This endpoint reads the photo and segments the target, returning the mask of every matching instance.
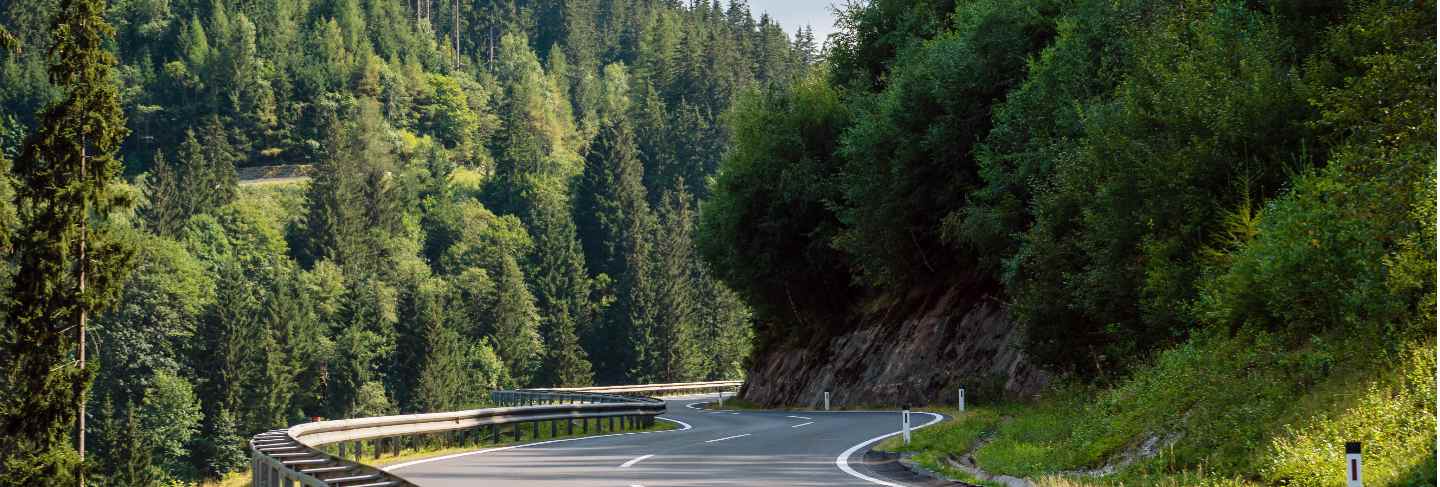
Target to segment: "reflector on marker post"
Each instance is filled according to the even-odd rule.
[[[1363,487],[1363,476],[1361,456],[1361,442],[1347,442],[1345,445],[1346,452],[1347,474],[1346,472],[1347,487]]]
[[[911,414],[909,405],[904,405],[902,411],[902,428],[904,443],[905,445],[909,445],[911,440],[911,420],[910,418]]]

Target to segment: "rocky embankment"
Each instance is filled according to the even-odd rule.
[[[757,352],[753,358],[742,397],[766,406],[819,406],[824,391],[830,391],[832,407],[876,405],[954,403],[957,388],[964,384],[968,398],[978,399],[977,395],[1028,395],[1039,391],[1049,380],[1047,373],[1032,365],[1020,348],[1020,334],[1011,324],[1004,306],[993,298],[966,285],[934,290],[918,290],[903,298],[877,299],[855,314],[853,331],[828,339],[802,340]]]

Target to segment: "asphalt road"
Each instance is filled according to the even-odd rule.
[[[696,409],[700,397],[668,399],[668,413],[660,417],[680,423],[675,430],[594,437],[474,451],[391,466],[386,469],[424,487],[497,486],[634,487],[761,486],[843,486],[906,485],[874,473],[861,460],[868,445],[898,431],[901,421],[899,412],[781,412],[709,411]],[[919,427],[938,419],[938,414],[914,413],[912,423]]]

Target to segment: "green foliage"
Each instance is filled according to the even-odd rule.
[[[358,1],[122,0],[109,5],[47,0],[0,7],[0,22],[11,32],[0,41],[0,286],[10,298],[0,309],[6,323],[20,323],[22,287],[46,283],[62,291],[52,303],[74,308],[73,266],[61,266],[52,282],[27,278],[27,257],[77,242],[39,230],[89,231],[92,244],[90,287],[106,297],[79,303],[99,313],[101,301],[120,300],[94,319],[100,354],[94,393],[111,399],[91,413],[111,418],[92,435],[143,448],[92,448],[96,476],[137,484],[208,481],[244,468],[244,437],[315,417],[346,417],[482,405],[489,388],[631,382],[650,377],[738,377],[749,346],[751,315],[743,302],[694,259],[695,211],[724,152],[727,128],[720,118],[736,94],[762,84],[784,85],[814,62],[813,39],[793,45],[779,24],[741,8],[724,14],[708,3],[489,0],[461,5]],[[76,381],[92,374],[69,368],[52,375],[15,372],[54,366],[74,355],[66,316],[37,342],[21,327],[3,327],[4,363],[15,364],[0,385],[0,414],[18,418],[38,401],[73,422]],[[75,461],[69,426],[56,426],[37,437],[0,447],[1,477],[67,483]],[[96,164],[92,179],[134,176],[136,190],[72,191],[53,156],[83,144]],[[237,174],[271,164],[308,164],[309,182],[239,182]],[[112,37],[102,22],[52,24],[47,19],[76,5],[116,26]],[[89,215],[43,202],[42,189],[64,196],[89,195]],[[94,119],[101,139],[76,140],[75,113]],[[52,64],[87,77],[84,91],[46,73]],[[124,279],[122,260],[121,244],[137,246],[139,272]],[[16,350],[41,350],[49,358],[32,363],[12,361]],[[54,394],[33,396],[20,379],[40,381]],[[127,433],[127,415],[133,413],[140,435]],[[133,214],[123,208],[138,193],[142,204]],[[11,463],[10,450],[38,454]],[[26,136],[56,150],[31,150]],[[31,115],[50,105],[62,115]]]
[[[1079,385],[1017,411],[976,455],[981,465],[999,473],[1035,475],[1124,463],[1121,474],[1099,483],[1241,484],[1246,479],[1317,486],[1336,481],[1330,457],[1348,434],[1376,440],[1384,482],[1426,482],[1433,431],[1432,363],[1412,359],[1434,341],[1435,97],[1434,11],[1402,2],[1077,1],[867,2],[843,11],[826,78],[742,99],[731,113],[732,147],[702,211],[701,255],[757,312],[757,347],[785,349],[820,327],[805,322],[832,312],[824,338],[848,331],[846,317],[869,303],[895,301],[918,287],[961,286],[1005,301],[1024,337],[1026,356]],[[802,282],[804,291],[847,298],[833,304],[790,291]],[[952,454],[970,445],[946,444]]]
[[[842,227],[831,207],[838,197],[833,184],[842,164],[834,154],[838,135],[849,119],[838,92],[827,85],[822,77],[814,74],[793,86],[789,91],[769,90],[743,97],[731,113],[729,124],[736,140],[712,186],[714,196],[706,201],[700,219],[698,249],[713,271],[763,317],[758,334],[762,344],[788,334],[792,326],[809,332],[825,330],[853,295],[845,256],[831,248],[831,240]]]
[[[156,234],[164,236],[176,236],[186,221],[193,215],[213,212],[234,200],[236,190],[237,178],[235,166],[238,157],[218,119],[212,117],[205,125],[201,137],[197,138],[193,132],[187,130],[184,142],[175,153],[176,167],[170,166],[163,155],[157,153],[153,183],[147,185],[147,200],[141,214]]]
[[[1271,439],[1267,463],[1262,470],[1267,481],[1297,485],[1341,485],[1345,474],[1344,464],[1330,460],[1344,455],[1344,442],[1361,441],[1365,460],[1365,482],[1381,485],[1420,485],[1403,479],[1412,471],[1430,468],[1432,476],[1436,428],[1435,351],[1433,345],[1410,348],[1398,359],[1398,378],[1372,382],[1342,411],[1320,411]]]
[[[486,334],[494,339],[492,346],[496,354],[500,357],[513,378],[522,384],[528,383],[539,367],[542,343],[539,332],[540,318],[533,298],[526,286],[518,264],[513,258],[503,258],[495,276],[495,293],[488,305],[488,316],[485,322],[489,324]]]
[[[978,172],[973,153],[974,146],[989,130],[991,109],[1023,76],[1027,57],[1043,48],[1054,35],[1055,4],[1005,1],[968,2],[956,8],[954,29],[922,44],[899,51],[884,90],[872,97],[861,96],[851,104],[859,113],[841,137],[838,154],[846,163],[838,179],[843,229],[836,234],[835,245],[845,251],[860,283],[876,287],[912,284],[973,265],[974,257],[946,251],[939,241],[941,217],[962,207],[965,195],[978,185]]]
[[[71,358],[85,354],[83,335],[90,314],[114,305],[134,252],[126,241],[118,238],[108,219],[131,204],[126,194],[118,190],[120,163],[116,156],[127,129],[114,80],[115,56],[104,47],[115,34],[104,18],[104,2],[89,0],[62,1],[53,20],[49,56],[49,81],[63,92],[63,97],[45,107],[37,127],[27,138],[13,169],[21,181],[17,191],[22,225],[13,240],[12,260],[19,267],[5,301],[7,323],[0,335],[0,363],[6,364],[0,384],[0,424],[7,439],[0,447],[0,482],[9,485],[60,485],[86,474],[71,440],[95,370],[92,362],[83,367]]]

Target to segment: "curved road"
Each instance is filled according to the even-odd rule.
[[[713,411],[697,409],[702,397],[667,399],[668,412],[660,418],[679,423],[677,430],[609,435],[482,450],[398,464],[385,468],[423,487],[498,486],[631,487],[766,486],[843,486],[906,485],[874,473],[860,460],[870,443],[898,432],[900,415],[896,412],[825,412]],[[933,413],[914,413],[911,421],[918,427],[940,419]]]

